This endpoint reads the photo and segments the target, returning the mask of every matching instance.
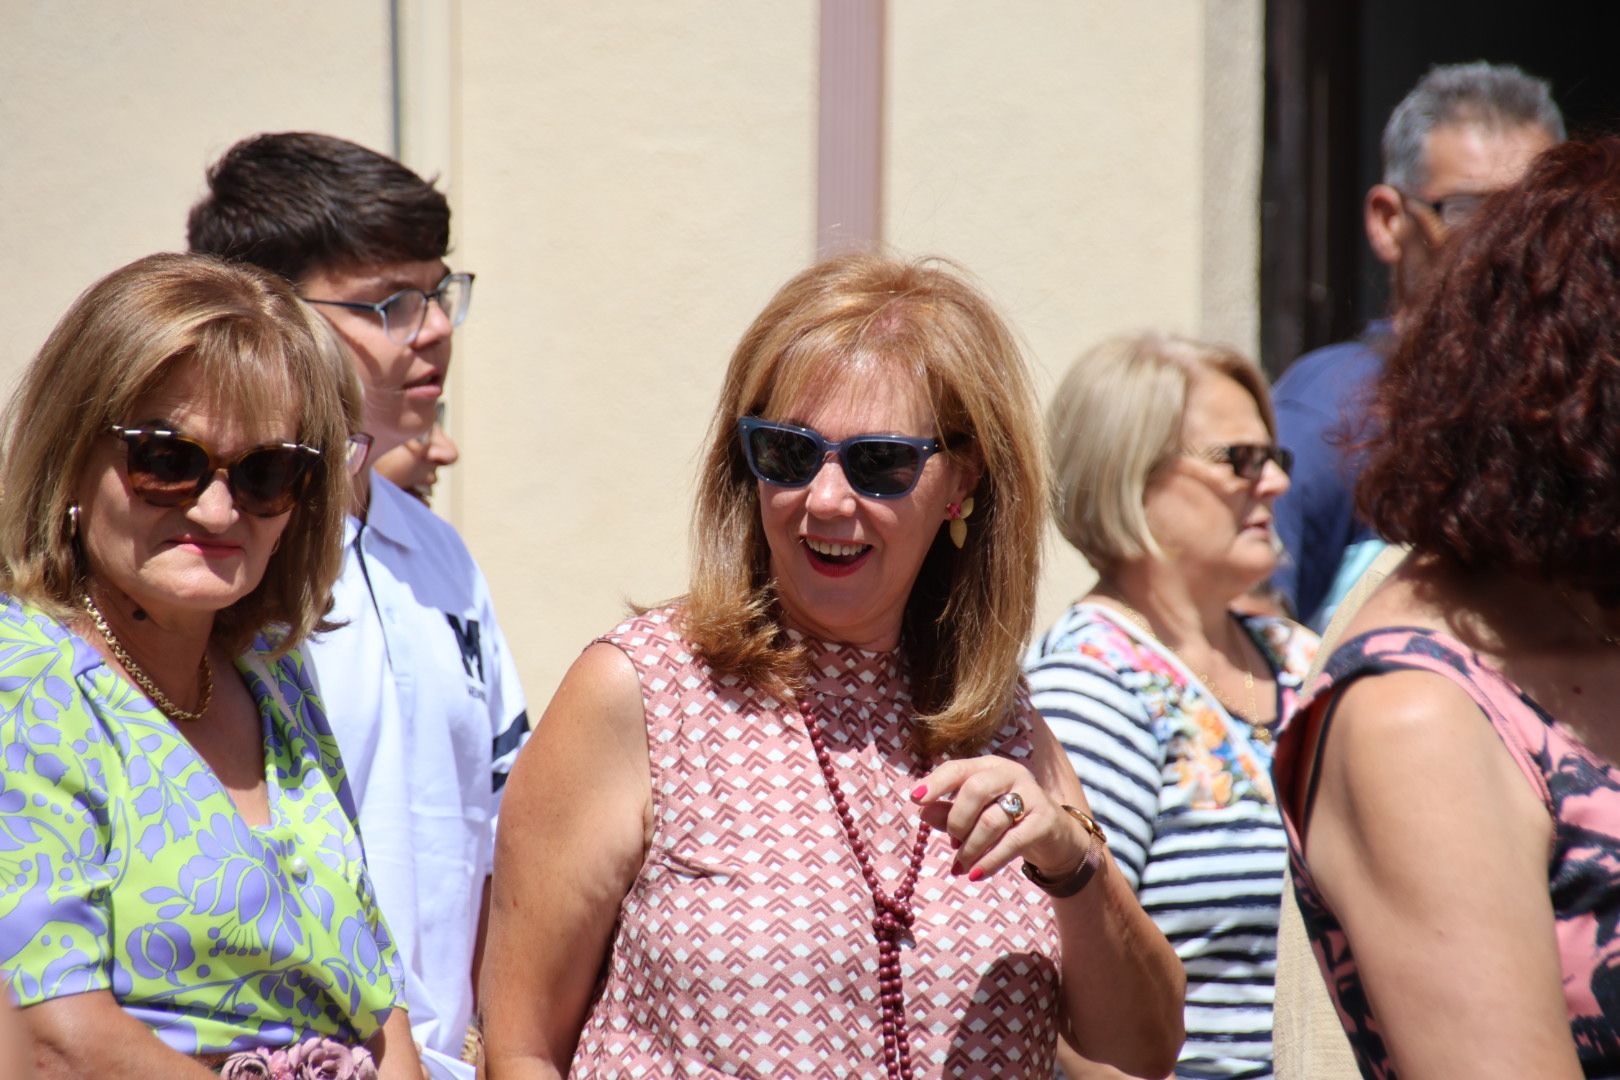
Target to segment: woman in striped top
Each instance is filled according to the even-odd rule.
[[[1177,1077],[1270,1077],[1276,930],[1287,846],[1270,780],[1272,731],[1291,710],[1317,644],[1313,633],[1282,617],[1237,614],[1232,606],[1271,574],[1278,558],[1271,506],[1287,489],[1290,454],[1274,445],[1274,419],[1262,374],[1236,352],[1146,333],[1103,343],[1079,359],[1061,384],[1048,415],[1059,528],[1101,574],[1092,592],[1070,607],[1033,647],[1025,661],[1036,705],[1065,747],[1092,801],[1117,863],[1182,959],[1187,971],[1186,1042],[1177,1066]],[[1070,1075],[1091,1076],[1090,1067],[1076,1062]]]

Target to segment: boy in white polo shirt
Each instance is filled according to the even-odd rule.
[[[501,787],[528,729],[524,699],[482,575],[454,528],[384,478],[365,469],[358,480],[361,510],[350,521],[343,574],[335,588],[331,621],[345,624],[306,645],[359,809],[361,834],[378,897],[407,968],[406,998],[414,1037],[433,1076],[471,1080],[473,1069],[459,1061],[473,1006],[473,978],[481,944]],[[187,233],[191,249],[251,263],[289,279],[350,346],[367,393],[366,424],[373,458],[432,429],[451,354],[451,335],[469,310],[473,276],[447,267],[450,209],[442,194],[402,164],[350,142],[314,133],[256,135],[231,147],[208,172],[209,193],[191,209]]]

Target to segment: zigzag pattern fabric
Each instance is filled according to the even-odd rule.
[[[869,1077],[883,1073],[873,902],[821,776],[799,710],[709,669],[679,637],[674,608],[632,618],[605,638],[631,658],[641,682],[647,717],[655,819],[652,849],[624,903],[605,982],[582,1033],[570,1077],[768,1076]],[[910,1045],[919,1077],[1051,1078],[1059,1004],[1057,930],[1049,900],[1011,867],[977,884],[953,875],[950,839],[936,831],[929,840],[914,897],[917,921],[901,952]],[[895,656],[809,641],[818,680],[809,695],[838,777],[885,889],[892,891],[905,871],[916,820],[907,796],[922,765],[908,744],[912,711],[908,684]],[[1031,714],[1026,701],[988,749],[1016,759],[1029,756]]]

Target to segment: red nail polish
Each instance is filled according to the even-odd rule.
[[[953,861],[950,872],[951,872],[952,876],[960,876],[962,873],[961,863]]]
[[[973,882],[977,882],[984,877],[984,872],[981,867],[976,866],[967,874],[969,881]]]
[[[928,789],[926,784],[920,784],[909,793],[912,800],[921,800],[927,793]]]

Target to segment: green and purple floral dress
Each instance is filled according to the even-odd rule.
[[[272,661],[261,639],[237,665],[261,713],[271,820],[266,828],[249,827],[221,783],[172,722],[108,665],[94,648],[37,609],[0,594],[0,968],[20,1005],[104,989],[171,1047],[186,1054],[215,1054],[261,1046],[282,1047],[317,1035],[362,1044],[402,999],[403,977],[398,956],[372,895],[338,750],[299,652]]]

